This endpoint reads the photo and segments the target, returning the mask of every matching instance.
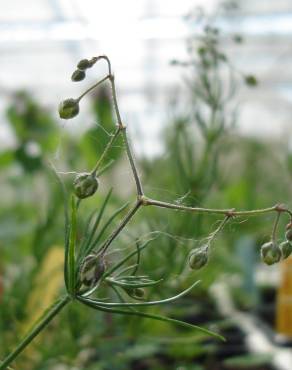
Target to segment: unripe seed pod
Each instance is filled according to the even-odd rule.
[[[82,80],[86,77],[86,73],[82,70],[78,69],[74,71],[71,77],[71,80],[74,82],[78,82]]]
[[[88,255],[84,260],[81,267],[80,272],[80,280],[82,284],[88,287],[92,287],[95,286],[100,279],[103,274],[105,270],[105,263],[103,257],[102,257],[98,255]]]
[[[265,264],[270,265],[274,264],[280,261],[281,257],[281,251],[278,245],[272,241],[271,241],[262,245],[261,250],[261,256],[262,260]]]
[[[60,118],[65,119],[70,119],[78,115],[79,111],[79,105],[78,100],[71,98],[67,99],[66,99],[59,104],[59,108],[58,109]]]
[[[97,177],[94,174],[90,173],[80,173],[82,174],[78,174],[74,181],[73,186],[74,184],[74,192],[76,196],[80,199],[83,199],[91,196],[95,193],[98,188],[99,184]]]
[[[282,254],[283,259],[285,259],[291,255],[292,251],[292,246],[291,242],[287,241],[283,241],[285,242],[282,242],[279,246],[280,249]]]
[[[85,70],[91,66],[90,63],[91,62],[87,59],[83,59],[79,61],[77,65],[77,68],[80,70]]]
[[[205,246],[195,249],[190,252],[189,259],[189,264],[190,268],[196,270],[200,269],[207,264],[208,260],[208,245],[205,245]]]

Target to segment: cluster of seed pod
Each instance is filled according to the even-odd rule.
[[[264,263],[268,265],[270,265],[274,264],[278,262],[282,259],[286,259],[287,258],[291,255],[292,251],[292,223],[289,223],[286,228],[286,232],[285,237],[287,239],[278,245],[274,240],[272,240],[262,245],[261,250],[261,258]]]
[[[59,105],[58,109],[60,118],[65,119],[69,119],[73,118],[79,114],[79,101],[80,99],[69,98],[64,100],[63,100]],[[87,59],[83,59],[79,61],[77,65],[77,69],[72,73],[71,80],[74,82],[78,82],[82,80],[86,77],[86,70],[91,67],[96,63],[98,59],[97,57],[94,57],[89,60]]]
[[[71,77],[71,80],[74,82],[78,82],[82,80],[86,77],[86,71],[89,67],[90,68],[96,63],[97,59],[98,58],[94,57],[93,58],[89,60],[87,59],[83,59],[78,62],[77,67],[77,68],[73,73]]]

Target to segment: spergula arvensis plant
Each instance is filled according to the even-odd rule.
[[[110,60],[106,55],[88,59],[83,59],[77,64],[77,68],[71,77],[74,82],[85,78],[85,71],[101,60],[107,63],[108,74],[85,91],[77,98],[64,99],[59,106],[59,114],[62,119],[72,119],[78,115],[80,101],[91,91],[106,81],[110,84],[113,98],[113,107],[118,125],[110,136],[107,144],[92,171],[85,171],[78,175],[73,182],[73,189],[70,198],[60,177],[56,174],[58,180],[62,186],[65,206],[65,246],[64,279],[66,294],[60,297],[32,329],[14,351],[5,358],[0,365],[0,370],[5,370],[26,347],[66,305],[78,302],[83,305],[102,312],[152,319],[180,325],[220,339],[224,339],[221,335],[204,328],[172,318],[138,310],[142,307],[164,304],[169,304],[189,293],[200,281],[194,282],[191,286],[174,296],[154,301],[145,300],[145,290],[149,287],[154,287],[161,283],[162,279],[156,280],[147,275],[139,275],[137,271],[141,260],[141,254],[144,249],[150,246],[153,239],[148,239],[120,260],[105,264],[105,254],[138,211],[145,206],[164,208],[197,214],[216,215],[221,218],[219,227],[208,236],[205,244],[198,248],[191,251],[188,262],[192,269],[199,270],[206,265],[210,256],[210,249],[219,232],[223,230],[227,223],[234,218],[276,214],[276,219],[273,230],[271,240],[262,246],[261,251],[263,262],[269,265],[279,262],[281,258],[286,258],[291,254],[290,245],[292,238],[292,231],[291,227],[292,213],[288,208],[282,205],[276,205],[266,208],[254,210],[240,211],[233,209],[215,209],[187,206],[175,203],[169,203],[147,197],[143,189],[142,183],[128,138],[126,126],[122,120],[118,104],[114,75],[112,73]],[[122,136],[126,153],[136,189],[136,200],[131,206],[127,204],[115,212],[105,223],[101,232],[98,225],[104,214],[111,192],[110,191],[96,213],[94,222],[89,222],[85,235],[80,238],[78,226],[79,209],[82,202],[96,192],[99,183],[97,178],[100,167],[109,150],[119,136]],[[278,246],[275,241],[279,218],[283,213],[291,218],[286,233],[286,241]],[[94,295],[101,285],[105,287],[111,292],[115,292],[116,300],[112,301],[112,294],[102,300],[98,295]],[[105,232],[107,225],[115,225],[105,239],[101,239],[101,234]],[[137,266],[128,265],[133,257],[138,257]],[[113,220],[122,215],[118,223],[114,224]],[[124,298],[121,292],[127,293],[129,300]],[[252,84],[256,82],[249,80]],[[123,213],[126,208],[127,212]]]

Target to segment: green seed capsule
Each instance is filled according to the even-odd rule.
[[[70,119],[78,115],[79,111],[79,105],[78,100],[71,98],[67,99],[66,99],[59,104],[59,108],[58,109],[60,118],[65,119]]]
[[[96,176],[90,173],[82,173],[78,175],[77,176],[74,181],[74,192],[76,196],[80,199],[83,199],[91,196],[95,193],[98,188],[99,184],[98,180]]]
[[[189,257],[189,264],[190,268],[196,270],[200,269],[207,264],[208,260],[208,245],[207,245],[191,251]]]
[[[270,265],[274,264],[280,261],[281,257],[281,251],[278,245],[275,243],[271,241],[262,245],[261,250],[261,256],[262,260],[265,264]]]
[[[80,272],[80,280],[82,284],[88,287],[92,287],[96,285],[105,271],[105,263],[103,258],[98,255],[88,255],[84,260],[81,267]]]
[[[282,242],[279,246],[280,250],[281,250],[283,259],[285,259],[291,255],[292,251],[292,246],[291,242],[287,241]]]
[[[78,69],[74,71],[71,77],[71,80],[74,82],[78,82],[82,80],[86,77],[86,73],[82,70]]]
[[[87,59],[83,59],[79,61],[77,65],[77,68],[80,70],[85,70],[91,66],[90,63],[91,62]]]

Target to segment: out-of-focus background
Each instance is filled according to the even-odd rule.
[[[82,101],[80,114],[73,120],[63,121],[58,117],[57,106],[64,98],[76,96],[106,74],[106,65],[99,61],[90,71],[85,81],[72,83],[70,77],[80,59],[106,54],[111,59],[122,117],[128,128],[137,162],[148,196],[166,201],[189,205],[220,208],[257,209],[284,203],[291,207],[292,145],[291,105],[292,97],[292,3],[286,0],[247,0],[243,1],[189,0],[172,1],[160,0],[121,1],[67,0],[11,0],[0,5],[0,191],[2,195],[0,207],[0,359],[12,349],[45,308],[50,305],[62,290],[63,216],[61,193],[52,171],[52,165],[70,188],[72,173],[88,171],[93,167],[106,144],[116,122],[111,107],[111,94],[107,83]],[[146,209],[125,231],[113,247],[122,253],[133,247],[136,239],[149,237],[159,230],[160,234],[144,257],[141,269],[154,277],[165,279],[161,287],[147,293],[149,298],[157,299],[172,295],[200,277],[201,287],[174,305],[161,308],[159,312],[219,331],[226,336],[227,342],[223,344],[168,325],[98,313],[77,305],[62,314],[21,357],[15,368],[42,370],[91,369],[197,369],[290,369],[292,361],[292,280],[290,259],[270,267],[264,266],[259,259],[259,247],[270,238],[274,215],[233,220],[215,241],[209,264],[202,270],[193,273],[188,267],[188,253],[195,248],[216,228],[218,217],[197,216],[166,210]],[[106,160],[114,162],[103,175],[98,193],[81,207],[80,239],[89,213],[100,206],[110,188],[114,190],[106,211],[107,218],[126,201],[135,199],[130,170],[123,154],[123,144],[119,140]],[[283,215],[276,240],[283,242],[287,220]]]

